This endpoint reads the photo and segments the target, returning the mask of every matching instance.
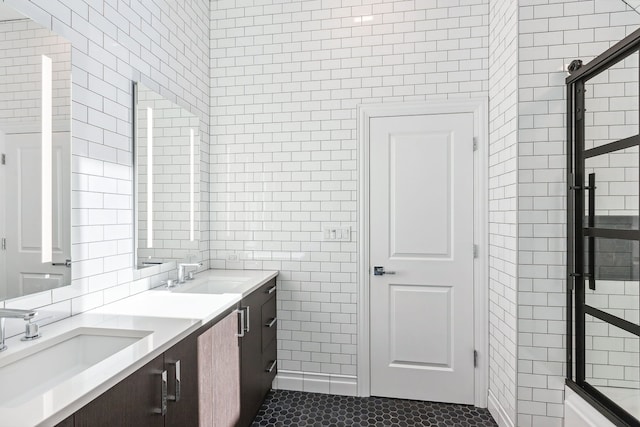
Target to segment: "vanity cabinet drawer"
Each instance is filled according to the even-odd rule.
[[[276,292],[272,292],[263,304],[261,309],[263,322],[262,335],[262,362],[263,370],[262,374],[263,382],[263,390],[270,390],[273,381],[277,373],[277,328],[276,305]]]
[[[277,343],[274,339],[267,348],[263,350],[262,359],[263,370],[262,374],[263,388],[268,391],[270,390],[274,379],[277,374]]]
[[[268,347],[276,340],[277,323],[276,310],[276,297],[274,292],[267,301],[261,306],[262,330],[262,348],[263,352]]]
[[[274,278],[257,289],[242,300],[241,305],[246,312],[247,323],[249,329],[241,340],[241,417],[238,426],[242,427],[250,425],[261,406],[271,386],[276,370],[276,350],[277,346],[276,333],[277,328],[276,309],[276,282]]]

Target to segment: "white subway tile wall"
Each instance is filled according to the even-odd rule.
[[[518,426],[562,426],[565,365],[565,251],[566,246],[565,191],[565,90],[566,65],[575,58],[581,58],[585,63],[639,27],[640,16],[622,2],[593,0],[574,1],[524,0],[519,2],[519,68],[518,217],[519,275],[518,286]]]
[[[279,367],[290,372],[356,375],[356,295],[357,233],[353,232],[351,241],[323,241],[323,226],[348,226],[357,231],[357,182],[356,105],[363,103],[410,101],[457,97],[482,97],[488,94],[488,0],[408,1],[308,0],[289,2],[219,0],[211,3],[211,111],[212,139],[211,169],[212,263],[213,267],[280,269],[278,303],[279,333],[278,339]]]
[[[67,0],[54,1],[44,0],[5,0],[6,4],[72,42],[72,98],[73,164],[72,189],[73,193],[72,232],[73,280],[71,286],[4,302],[7,307],[39,308],[42,317],[53,315],[46,323],[64,318],[147,289],[173,273],[171,264],[138,271],[132,269],[133,261],[131,121],[132,88],[131,80],[140,80],[147,86],[190,111],[200,119],[201,151],[201,200],[208,205],[209,181],[209,2],[205,0],[186,2],[162,0],[152,2],[139,0],[102,2]],[[200,248],[202,258],[208,261],[208,243],[209,215],[204,211],[199,219],[203,237]],[[8,335],[19,334],[23,328],[22,321],[7,321]]]
[[[489,389],[512,424],[516,420],[517,326],[517,119],[517,106],[518,10],[517,3],[509,0],[490,1],[489,34],[489,89],[490,103],[489,196],[489,305]],[[500,419],[499,414],[493,414],[495,419]]]
[[[5,131],[7,126],[19,125],[22,129],[29,126],[28,130],[40,130],[41,122],[41,92],[39,83],[41,80],[41,64],[40,55],[46,55],[52,59],[53,80],[52,103],[54,120],[58,122],[69,121],[63,130],[68,130],[70,126],[71,103],[70,96],[71,48],[70,44],[41,25],[27,19],[0,22],[0,49],[3,53],[0,63],[2,64],[2,78],[0,82],[0,124]],[[60,127],[60,123],[56,123],[56,128]],[[16,97],[16,91],[21,94]]]

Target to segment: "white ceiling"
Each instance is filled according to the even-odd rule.
[[[18,12],[17,12],[12,8],[3,4],[4,3],[0,3],[0,21],[14,20],[19,19],[25,19],[26,17]]]

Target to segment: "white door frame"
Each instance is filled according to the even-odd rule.
[[[487,407],[488,379],[488,251],[488,100],[484,98],[465,99],[441,100],[416,102],[358,105],[358,110],[359,206],[358,218],[359,222],[358,291],[357,386],[359,396],[370,396],[370,336],[369,321],[370,311],[369,288],[370,284],[369,263],[369,176],[370,168],[369,161],[370,151],[369,124],[370,118],[392,116],[443,113],[474,113],[474,140],[478,143],[474,156],[474,242],[479,249],[478,257],[474,259],[474,333],[475,347],[478,353],[478,365],[475,371],[475,407]]]

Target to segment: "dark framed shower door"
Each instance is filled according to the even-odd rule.
[[[637,31],[567,77],[567,317],[566,330],[567,384],[617,425],[640,426],[640,255],[640,87],[640,52],[640,31]]]

